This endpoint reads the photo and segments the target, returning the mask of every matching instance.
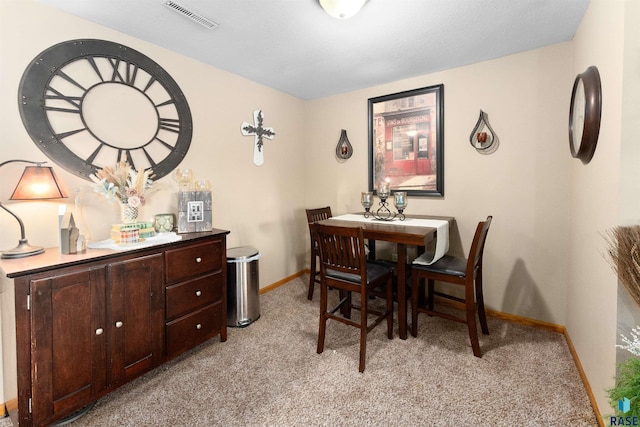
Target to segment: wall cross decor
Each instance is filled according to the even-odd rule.
[[[258,166],[261,166],[264,162],[264,158],[262,149],[263,147],[263,138],[272,139],[275,135],[273,128],[267,127],[263,127],[263,115],[261,110],[257,110],[253,112],[254,120],[254,126],[244,121],[241,126],[241,131],[244,136],[254,136],[254,142],[253,163]]]

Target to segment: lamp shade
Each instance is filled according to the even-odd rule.
[[[60,185],[52,167],[32,166],[27,166],[24,171],[10,199],[11,200],[36,200],[66,198],[67,197]]]
[[[67,197],[60,185],[52,168],[40,166],[44,162],[36,162],[25,160],[10,160],[0,163],[0,167],[15,162],[36,164],[38,166],[27,166],[10,199],[13,200],[41,200],[63,198]],[[18,244],[15,248],[1,252],[1,259],[11,259],[27,257],[44,253],[44,247],[30,245],[26,239],[24,223],[17,215],[0,203],[0,208],[4,210],[16,219],[19,224],[20,228],[21,237]]]
[[[335,18],[342,19],[347,19],[355,15],[362,7],[365,4],[366,0],[319,0],[321,7],[331,16]]]

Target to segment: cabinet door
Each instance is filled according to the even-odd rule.
[[[110,327],[112,347],[112,360],[110,386],[124,383],[137,376],[157,366],[162,362],[163,354],[164,297],[163,292],[163,262],[161,253],[110,264],[108,277],[111,299],[110,310],[107,314],[110,321]]]
[[[106,387],[105,281],[105,271],[99,268],[83,270],[73,273],[31,281],[31,303],[32,343],[31,347],[32,367],[32,408],[34,425],[49,424],[44,420],[69,414],[94,400],[95,396]]]

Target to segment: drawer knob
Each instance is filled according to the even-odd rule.
[[[196,260],[197,263],[199,263],[203,260],[202,259],[201,257],[197,257]]]
[[[200,297],[202,294],[203,293],[199,290],[195,292],[195,295],[198,297]]]
[[[97,334],[95,335],[99,335],[103,334],[104,330],[102,328],[98,328],[99,329],[96,329],[95,333]]]
[[[117,328],[119,328],[123,326],[123,322],[121,321],[116,321],[115,326]]]
[[[197,328],[198,330],[202,328],[202,325],[201,324],[197,324],[196,326],[196,330]]]

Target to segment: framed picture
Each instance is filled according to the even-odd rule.
[[[444,84],[422,88],[368,99],[369,147],[369,191],[376,192],[381,182],[385,181],[389,182],[391,191],[406,191],[409,196],[429,196],[440,197],[444,196],[444,104]]]

